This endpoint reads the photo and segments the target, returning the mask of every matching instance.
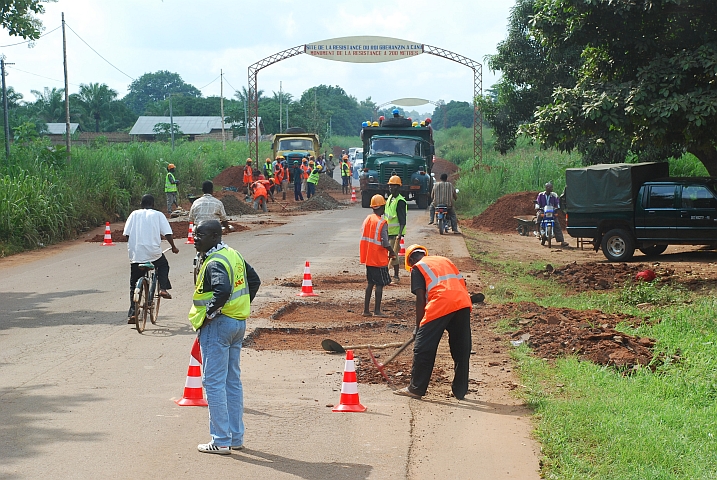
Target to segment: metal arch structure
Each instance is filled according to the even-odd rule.
[[[373,116],[372,120],[376,120],[378,115],[378,111],[382,108],[389,105],[396,105],[401,106],[395,100],[393,101],[385,102],[376,106],[373,111]],[[426,104],[430,104],[436,107],[440,107],[442,103],[436,101],[428,100],[426,98]]]
[[[474,140],[474,162],[481,165],[483,153],[482,114],[477,99],[482,93],[482,65],[478,62],[459,54],[434,46],[422,44],[422,52],[444,58],[466,66],[473,70],[473,118]],[[254,154],[254,159],[258,161],[258,82],[257,77],[260,70],[281,61],[301,54],[306,53],[306,45],[300,45],[295,47],[276,53],[253,64],[248,67],[248,112],[253,117],[254,128],[249,130],[249,154]]]
[[[254,156],[254,160],[258,162],[258,144],[259,140],[258,129],[258,84],[257,77],[260,70],[274,64],[286,59],[305,53],[305,45],[300,45],[274,54],[259,61],[253,64],[248,67],[248,89],[247,94],[249,98],[247,99],[249,116],[253,119],[254,129],[248,129],[249,143],[249,154]]]
[[[478,165],[482,164],[482,155],[483,136],[482,127],[483,119],[479,104],[477,100],[479,95],[482,95],[482,65],[474,60],[451,51],[424,44],[424,53],[430,54],[444,58],[466,66],[472,69],[474,78],[473,87],[473,119],[474,141],[474,160]]]

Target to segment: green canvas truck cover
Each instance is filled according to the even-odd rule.
[[[660,163],[612,164],[600,164],[582,168],[574,168],[566,169],[566,208],[569,213],[588,213],[626,211],[632,211],[634,207],[634,202],[640,187],[644,182],[669,176],[669,165],[665,161]]]

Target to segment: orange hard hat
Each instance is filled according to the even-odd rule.
[[[380,194],[375,194],[371,199],[370,203],[370,207],[375,209],[376,208],[386,205],[386,202],[384,197]]]
[[[410,271],[412,267],[409,263],[409,259],[414,252],[422,252],[426,255],[428,255],[427,248],[421,245],[414,244],[406,248],[405,255],[405,266],[406,270]]]
[[[395,175],[394,175],[392,176],[391,176],[388,182],[389,185],[393,185],[393,184],[401,186],[402,184],[401,178],[399,176]]]

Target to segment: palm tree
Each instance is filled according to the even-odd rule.
[[[95,132],[100,132],[100,120],[110,115],[112,101],[116,99],[118,95],[116,91],[110,88],[105,84],[93,83],[86,85],[82,83],[78,94],[74,94],[73,96],[85,114],[89,117],[94,118],[95,124]]]
[[[64,89],[60,89],[54,88],[50,89],[45,87],[43,92],[35,90],[30,90],[36,97],[34,105],[37,110],[38,116],[46,123],[64,122],[65,118]]]

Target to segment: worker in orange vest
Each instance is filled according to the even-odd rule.
[[[275,192],[282,192],[283,168],[281,164],[281,160],[279,156],[276,157],[276,162],[274,166],[274,178],[276,187]]]
[[[309,175],[309,171],[308,158],[304,157],[300,166],[302,171],[301,180],[301,192],[303,196],[307,191],[307,182]]]
[[[383,287],[391,283],[391,279],[388,268],[389,259],[396,258],[396,254],[390,244],[388,238],[388,222],[383,218],[386,202],[382,195],[376,194],[371,199],[370,205],[373,211],[364,221],[360,243],[360,262],[366,265],[367,286],[365,292],[363,316],[367,317],[372,316],[383,317],[387,316],[381,312],[381,306]],[[371,296],[374,286],[376,287],[375,306],[373,315],[369,309]]]
[[[258,210],[260,205],[261,205],[263,212],[267,214],[267,199],[268,193],[263,181],[257,179],[251,186],[254,200],[253,205],[254,209]]]
[[[472,301],[464,280],[457,267],[447,258],[440,256],[429,256],[426,247],[414,244],[406,249],[405,266],[411,273],[411,291],[416,297],[416,323],[414,352],[411,376],[411,381],[408,387],[394,391],[394,394],[417,398],[425,395],[433,369],[438,346],[445,330],[449,332],[449,345],[454,364],[454,378],[452,384],[452,391],[457,400],[463,400],[468,390],[470,352],[472,347],[470,321]]]
[[[253,181],[253,177],[252,160],[251,158],[247,158],[246,163],[243,170],[243,179],[244,193],[248,195],[250,191],[248,190],[250,185]]]

